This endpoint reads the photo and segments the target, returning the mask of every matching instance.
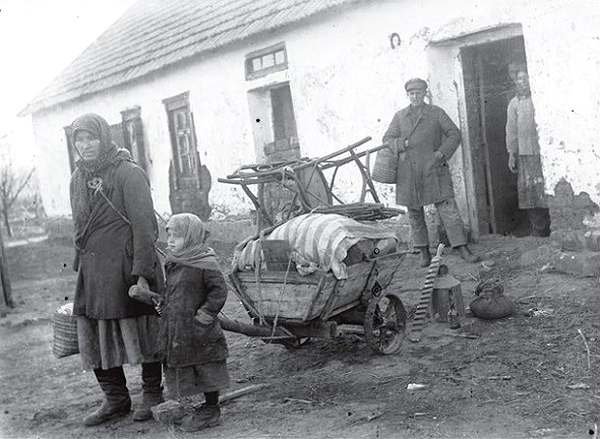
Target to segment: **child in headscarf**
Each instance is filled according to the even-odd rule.
[[[168,394],[172,398],[180,398],[204,392],[205,404],[183,418],[181,426],[182,430],[190,432],[218,425],[220,421],[219,392],[230,384],[226,363],[229,349],[217,316],[225,303],[227,295],[227,287],[213,250],[205,245],[207,232],[201,220],[193,214],[184,213],[172,216],[167,225],[168,241],[168,255],[165,266],[167,283],[164,301],[161,305],[162,315],[160,333],[161,349],[165,357],[165,376]]]

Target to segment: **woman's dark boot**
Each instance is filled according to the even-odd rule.
[[[93,426],[101,424],[107,421],[128,415],[131,409],[131,402],[126,384],[126,379],[122,367],[107,369],[94,369],[98,382],[105,395],[105,400],[97,410],[85,417],[84,422],[84,426]]]
[[[420,266],[423,267],[427,267],[430,265],[431,261],[431,256],[430,252],[429,247],[418,247],[420,252],[421,258],[421,262]]]
[[[186,415],[183,419],[180,427],[182,431],[189,432],[195,432],[204,429],[220,425],[221,421],[221,413],[219,404],[211,405],[205,403],[200,408],[195,410],[192,414]]]
[[[163,402],[164,402],[163,394],[161,385],[162,375],[161,362],[154,362],[152,363],[142,363],[142,386],[143,392],[141,405],[135,409],[133,416],[133,421],[146,421],[152,418],[151,408]]]

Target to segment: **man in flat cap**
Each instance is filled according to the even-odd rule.
[[[419,249],[421,256],[421,265],[426,268],[431,262],[428,234],[423,206],[434,204],[438,212],[452,247],[456,248],[465,261],[473,263],[480,260],[468,248],[462,220],[459,214],[455,199],[448,161],[456,150],[460,142],[460,131],[442,108],[424,103],[427,88],[427,84],[423,79],[415,78],[406,82],[405,88],[411,104],[395,114],[383,138],[383,143],[388,145],[397,156],[396,203],[407,206],[414,246]]]
[[[517,92],[508,105],[507,111],[506,142],[509,158],[508,166],[510,171],[517,174],[518,193],[518,208],[527,210],[530,234],[534,236],[550,236],[550,217],[544,189],[544,180],[541,163],[538,136],[526,65],[521,63],[517,67],[514,79]]]

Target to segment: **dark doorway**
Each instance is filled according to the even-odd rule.
[[[527,235],[526,213],[518,209],[517,176],[509,171],[505,134],[507,105],[515,94],[514,83],[509,73],[509,64],[514,63],[525,63],[525,51],[523,37],[516,37],[461,49],[469,130],[469,138],[471,147],[479,222],[479,230],[482,235],[487,233]]]
[[[291,92],[289,83],[284,83],[268,89],[268,100],[271,104],[272,134],[273,141],[264,144],[265,161],[270,164],[274,164],[296,160],[300,158],[300,148]],[[284,185],[277,183],[266,183],[259,186],[258,196],[267,211],[277,222],[288,218],[294,214],[298,204],[293,191],[286,190]],[[301,175],[297,176],[301,179],[305,177]]]
[[[284,85],[286,86],[271,89],[271,94],[273,121],[274,140],[278,141],[298,138],[297,137],[297,132],[292,101],[291,93],[289,85]]]
[[[293,160],[300,157],[300,152],[295,118],[290,87],[288,83],[281,86],[275,87],[270,89],[270,93],[273,135],[273,142],[266,144],[264,150],[269,163]]]

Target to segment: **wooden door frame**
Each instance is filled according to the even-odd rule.
[[[462,163],[470,232],[472,240],[476,241],[480,238],[479,221],[479,209],[477,204],[476,177],[474,164],[472,159],[473,155],[473,148],[468,117],[468,110],[464,79],[463,49],[484,44],[517,37],[524,37],[521,23],[506,23],[487,28],[477,29],[470,32],[446,36],[440,39],[434,39],[430,40],[430,46],[447,51],[454,59],[454,69],[455,85],[458,101],[458,115],[462,139]]]

